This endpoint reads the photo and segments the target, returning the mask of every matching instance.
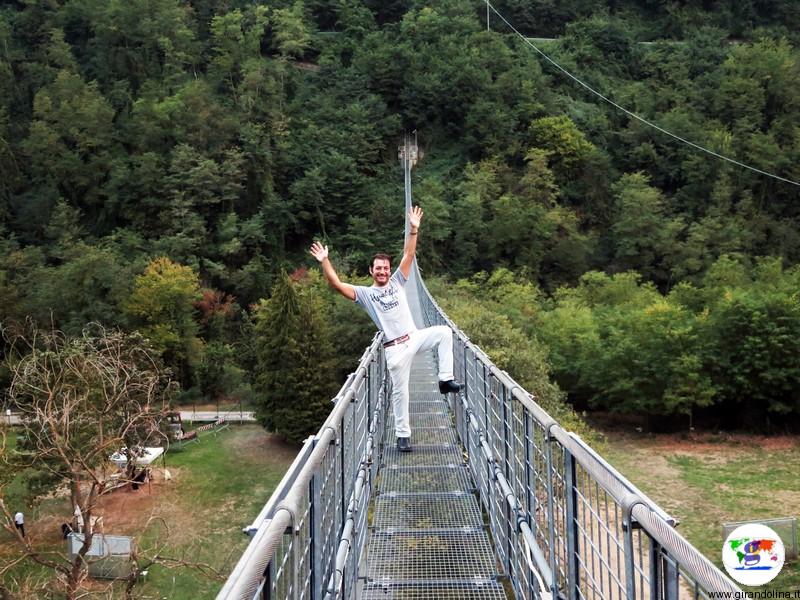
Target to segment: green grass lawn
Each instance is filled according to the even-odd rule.
[[[240,530],[258,514],[296,454],[297,448],[282,444],[256,425],[231,426],[217,435],[204,434],[199,443],[188,444],[182,452],[170,452],[165,459],[173,480],[164,481],[160,464],[151,487],[145,486],[137,492],[119,491],[107,496],[100,512],[104,513],[105,532],[135,535],[140,551],[164,544],[162,554],[196,563],[205,563],[227,575],[250,540]],[[214,598],[223,583],[184,567],[172,568],[155,565],[137,588],[137,598],[181,600]],[[48,501],[31,517],[30,528],[41,528],[44,541],[61,550],[63,543],[52,532],[56,514],[62,521],[67,507],[64,499]],[[8,553],[10,541],[7,535],[0,533],[0,552]],[[145,531],[141,529],[150,516],[157,517]],[[34,571],[37,567],[25,566],[17,574]]]
[[[621,435],[615,432],[609,439],[602,453],[611,463],[669,513],[680,521],[678,531],[721,569],[722,529],[722,523],[783,517],[797,517],[800,513],[800,440],[792,438],[769,438],[750,436],[711,437],[682,440],[674,436]],[[770,583],[755,590],[791,591],[800,590],[800,562],[787,560],[782,572]]]
[[[168,454],[166,468],[179,471],[171,500],[177,510],[175,521],[188,530],[173,532],[179,543],[174,547],[180,556],[196,562],[205,562],[228,574],[250,540],[241,531],[258,513],[284,474],[297,449],[278,444],[258,426],[230,427],[216,438],[206,435],[199,444],[189,444],[183,452]],[[208,580],[191,570],[155,566],[149,573],[147,581],[140,589],[141,594],[153,593],[176,600],[214,597],[221,587],[221,582]]]

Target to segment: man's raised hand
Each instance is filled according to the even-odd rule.
[[[408,215],[410,228],[413,230],[417,230],[419,228],[421,220],[423,213],[422,209],[418,206],[413,206]]]
[[[324,261],[328,256],[328,247],[323,245],[318,242],[314,242],[310,248],[310,252],[320,263]]]

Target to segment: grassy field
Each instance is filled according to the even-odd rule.
[[[105,497],[99,511],[104,517],[104,532],[136,535],[138,548],[143,551],[163,545],[162,554],[196,563],[206,563],[224,574],[228,574],[249,540],[241,531],[257,514],[295,456],[297,449],[280,443],[257,425],[229,427],[217,435],[205,434],[197,444],[190,444],[181,452],[170,452],[166,459],[166,466],[173,479],[166,481],[161,466],[155,471],[152,484],[137,491],[120,490]],[[137,598],[181,600],[213,598],[222,585],[221,581],[206,577],[191,569],[154,566],[144,581],[137,586]],[[63,521],[67,503],[63,498],[46,501],[29,520],[29,531],[39,542],[62,549],[57,524]],[[0,532],[0,555],[9,555],[9,537]]]
[[[722,524],[728,522],[800,516],[800,440],[792,437],[775,437],[711,435],[686,437],[619,434],[612,432],[602,453],[614,466],[680,522],[678,531],[720,568],[723,539]],[[800,590],[800,563],[796,561],[786,563],[781,573],[771,582],[758,590],[791,591]]]

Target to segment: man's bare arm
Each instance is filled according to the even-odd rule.
[[[328,247],[323,245],[318,242],[314,242],[311,247],[310,252],[320,263],[325,277],[331,287],[350,300],[355,302],[356,296],[355,289],[352,285],[342,282],[339,278],[328,257]]]
[[[408,214],[409,220],[409,234],[405,240],[403,256],[400,263],[399,268],[405,278],[409,277],[416,251],[417,240],[419,228],[423,212],[419,206],[414,206]]]

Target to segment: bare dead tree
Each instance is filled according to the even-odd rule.
[[[99,498],[110,491],[112,469],[108,457],[123,448],[127,456],[128,479],[146,446],[163,445],[165,438],[163,422],[173,388],[168,372],[162,367],[141,336],[91,325],[80,336],[71,338],[56,329],[41,330],[28,322],[23,328],[3,328],[2,333],[14,353],[8,363],[12,375],[8,395],[11,404],[21,415],[26,451],[23,457],[15,454],[16,468],[28,466],[48,471],[56,480],[68,483],[72,507],[78,507],[85,526],[81,548],[73,559],[62,553],[47,552],[35,546],[14,527],[10,508],[6,504],[0,486],[0,511],[5,529],[14,536],[23,557],[53,570],[62,583],[68,600],[76,600],[88,573],[88,553],[92,545],[94,512]]]
[[[170,538],[171,532],[168,523],[163,518],[151,515],[144,529],[157,525],[161,530],[159,534],[151,536],[152,541],[148,547],[137,549],[131,556],[131,570],[125,582],[125,600],[134,600],[134,590],[142,574],[156,565],[168,568],[189,568],[208,578],[224,581],[225,577],[219,570],[206,563],[200,562],[188,555],[177,557],[169,555]]]

